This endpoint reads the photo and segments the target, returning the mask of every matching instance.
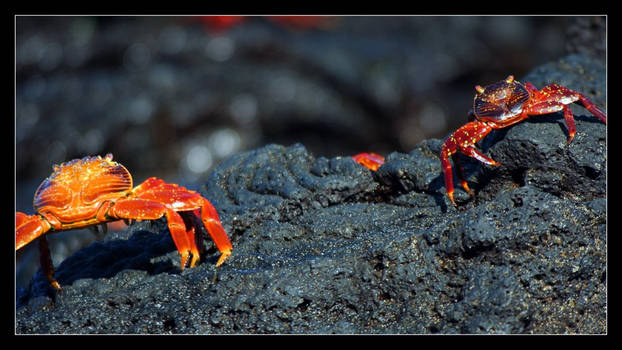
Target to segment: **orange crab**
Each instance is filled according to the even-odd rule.
[[[511,74],[504,80],[485,87],[475,86],[477,93],[474,99],[472,114],[475,119],[461,127],[448,137],[441,147],[441,164],[443,169],[447,194],[452,203],[456,206],[453,196],[454,189],[452,168],[449,159],[450,155],[457,167],[459,181],[467,193],[473,195],[467,184],[462,167],[455,155],[458,151],[483,163],[496,166],[500,164],[484,155],[475,148],[475,144],[493,130],[508,127],[534,115],[540,115],[563,111],[569,135],[568,144],[572,141],[576,132],[574,117],[568,105],[577,102],[606,124],[606,114],[581,93],[572,90],[558,84],[551,84],[539,90],[531,83],[520,84]]]
[[[131,175],[124,166],[112,160],[112,154],[108,154],[104,157],[85,157],[54,166],[54,172],[41,183],[34,196],[33,204],[36,214],[32,215],[16,212],[16,251],[39,237],[40,258],[43,272],[53,287],[60,291],[60,286],[54,277],[54,270],[45,233],[102,225],[104,229],[107,222],[122,220],[152,220],[166,217],[169,230],[181,258],[182,271],[190,260],[189,267],[194,267],[200,258],[195,236],[194,215],[201,220],[221,254],[216,266],[220,265],[231,255],[232,245],[219,219],[217,211],[209,201],[196,192],[175,184],[167,183],[153,176],[134,188]]]
[[[359,153],[351,157],[353,160],[358,163],[375,172],[385,161],[384,157],[375,153],[370,153],[362,152],[364,153]]]

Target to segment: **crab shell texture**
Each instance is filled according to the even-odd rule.
[[[530,95],[526,87],[519,82],[512,79],[508,79],[489,85],[484,88],[476,87],[478,94],[475,96],[473,104],[473,111],[475,118],[481,121],[493,122],[499,126],[510,124],[516,120],[522,112],[525,105],[530,99]]]
[[[82,227],[99,223],[96,214],[103,203],[128,196],[133,186],[133,182],[130,172],[122,165],[113,161],[111,154],[103,158],[89,156],[54,166],[54,172],[42,182],[35,194],[33,201],[33,206],[36,211],[42,214],[50,214],[62,224],[63,229],[70,229],[76,227]]]

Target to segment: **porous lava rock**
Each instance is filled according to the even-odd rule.
[[[215,205],[234,245],[233,256],[218,269],[214,266],[219,254],[208,238],[203,259],[197,267],[180,271],[179,257],[164,220],[137,222],[126,231],[112,234],[72,255],[58,266],[56,275],[64,290],[54,293],[39,270],[26,290],[17,290],[16,333],[454,333],[605,333],[607,329],[607,202],[606,187],[607,165],[606,126],[584,109],[575,107],[577,133],[573,143],[567,144],[567,130],[561,113],[533,118],[509,128],[492,132],[481,144],[483,151],[503,165],[492,168],[463,157],[467,176],[475,192],[475,198],[456,188],[457,209],[446,198],[439,157],[442,139],[425,140],[408,154],[393,152],[376,173],[366,169],[347,156],[331,158],[313,155],[301,144],[286,146],[272,144],[230,157],[213,170],[199,191]],[[587,94],[596,103],[605,108],[604,68],[579,55],[540,67],[519,81],[531,81],[539,88],[552,80]]]

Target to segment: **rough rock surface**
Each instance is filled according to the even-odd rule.
[[[605,63],[606,33],[606,16],[349,16],[334,18],[321,28],[293,28],[259,17],[248,18],[223,32],[204,26],[200,18],[189,16],[19,16],[15,17],[15,124],[16,210],[32,214],[32,197],[42,180],[52,173],[52,165],[88,155],[111,154],[131,171],[136,183],[153,175],[194,189],[201,187],[212,168],[230,156],[273,143],[287,145],[301,142],[312,155],[330,157],[349,155],[368,150],[387,155],[396,149],[406,153],[424,139],[441,138],[464,123],[474,85],[498,80],[511,73],[520,78],[535,67],[565,55],[564,45],[573,53],[585,53]],[[54,263],[58,264],[78,250],[95,242],[88,230],[75,230],[52,236],[49,242]],[[26,287],[39,266],[36,244],[19,250],[16,255],[16,285]]]
[[[286,147],[274,144],[230,157],[212,172],[200,192],[216,206],[235,247],[232,257],[221,267],[213,266],[219,254],[208,239],[203,260],[196,268],[180,271],[178,256],[164,220],[134,223],[126,232],[113,234],[77,252],[57,266],[56,275],[64,290],[53,293],[39,270],[26,290],[17,290],[16,333],[605,333],[607,329],[606,227],[607,219],[606,185],[607,167],[606,126],[581,107],[574,108],[578,134],[569,146],[562,114],[542,116],[490,134],[482,143],[482,150],[503,165],[494,169],[464,158],[465,170],[476,196],[473,200],[458,187],[455,193],[459,208],[454,208],[446,198],[438,154],[443,140],[425,140],[408,154],[392,153],[376,174],[356,164],[350,157],[314,157],[301,143]],[[582,56],[570,56],[561,61],[542,66],[523,79],[540,87],[553,80],[587,94],[598,105],[605,107],[604,68]]]

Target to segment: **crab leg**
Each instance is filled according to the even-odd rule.
[[[470,196],[474,197],[473,193],[470,189],[466,180],[464,169],[461,163],[460,159],[457,154],[453,154],[451,158],[456,168],[459,182],[460,181],[461,185]]]
[[[537,100],[541,101],[529,106],[526,113],[530,115],[540,115],[563,111],[566,125],[567,125],[569,136],[567,143],[572,141],[576,133],[576,128],[573,114],[568,105],[575,102],[581,105],[589,111],[606,125],[606,114],[601,110],[583,94],[577,92],[557,84],[552,84],[547,86],[540,90],[534,90],[533,85],[528,83],[527,87],[531,90],[532,96]]]
[[[606,114],[589,99],[585,95],[565,87],[558,84],[551,84],[538,91],[546,100],[553,100],[565,104],[569,104],[574,102],[580,104],[605,124],[607,120]]]
[[[567,143],[570,143],[573,139],[576,133],[576,128],[575,124],[574,117],[571,110],[568,106],[564,104],[559,102],[545,101],[529,106],[528,115],[543,115],[563,111],[564,115],[565,122],[567,127],[569,136]]]
[[[190,267],[194,267],[200,258],[200,254],[196,245],[195,232],[193,227],[186,232],[186,226],[181,216],[176,212],[167,208],[166,214],[169,230],[179,252],[181,256],[181,268],[182,270],[187,266],[190,253],[192,255],[190,263]]]
[[[59,284],[54,277],[54,270],[53,261],[52,261],[48,243],[46,236],[42,234],[38,240],[39,244],[40,260],[41,267],[44,274],[48,280],[51,285],[57,290],[62,290]]]
[[[453,205],[456,206],[453,196],[454,189],[452,168],[448,157],[451,157],[459,151],[464,154],[486,164],[491,165],[498,166],[499,163],[486,156],[475,148],[475,144],[494,129],[485,123],[477,121],[473,121],[466,124],[454,132],[443,144],[441,152],[441,164],[443,169],[447,195],[450,199]],[[461,183],[466,192],[471,193],[463,174],[462,170],[458,170]],[[459,168],[461,164],[456,164]]]
[[[581,94],[579,94],[579,104],[583,105],[583,106],[595,116],[600,119],[603,123],[607,124],[607,117],[605,113],[596,105],[590,100],[588,98]]]
[[[187,237],[193,237],[195,241],[199,255],[201,255],[205,252],[205,248],[203,244],[203,238],[201,234],[198,237],[196,234],[197,230],[195,229],[199,227],[200,218],[200,214],[198,209],[191,212],[187,211],[177,212],[182,218],[184,222],[187,232]],[[198,232],[201,233],[200,229]]]
[[[213,205],[206,199],[201,197],[202,201],[202,206],[200,212],[201,216],[200,217],[208,232],[215,244],[221,255],[215,266],[219,266],[231,255],[232,245],[223,227],[222,226],[217,212]]]
[[[190,258],[190,254],[192,254],[191,267],[195,265],[199,258],[199,253],[196,244],[193,230],[186,231],[186,227],[182,218],[178,213],[163,204],[145,199],[136,198],[119,201],[112,206],[108,212],[108,216],[119,219],[155,220],[164,216],[166,217],[169,230],[174,242],[181,257],[181,270],[185,268]]]
[[[28,215],[21,212],[16,212],[16,250],[18,250],[35,239],[41,236],[52,229],[52,225],[45,218],[38,214]]]
[[[167,183],[160,179],[151,176],[133,190],[137,197],[163,202],[181,212],[192,211],[198,216],[214,242],[221,255],[215,266],[219,266],[231,255],[232,245],[224,229],[221,224],[217,211],[209,201],[196,192],[174,184]],[[195,240],[194,235],[194,230],[192,233],[188,233],[190,240]],[[195,208],[201,209],[198,214]]]

